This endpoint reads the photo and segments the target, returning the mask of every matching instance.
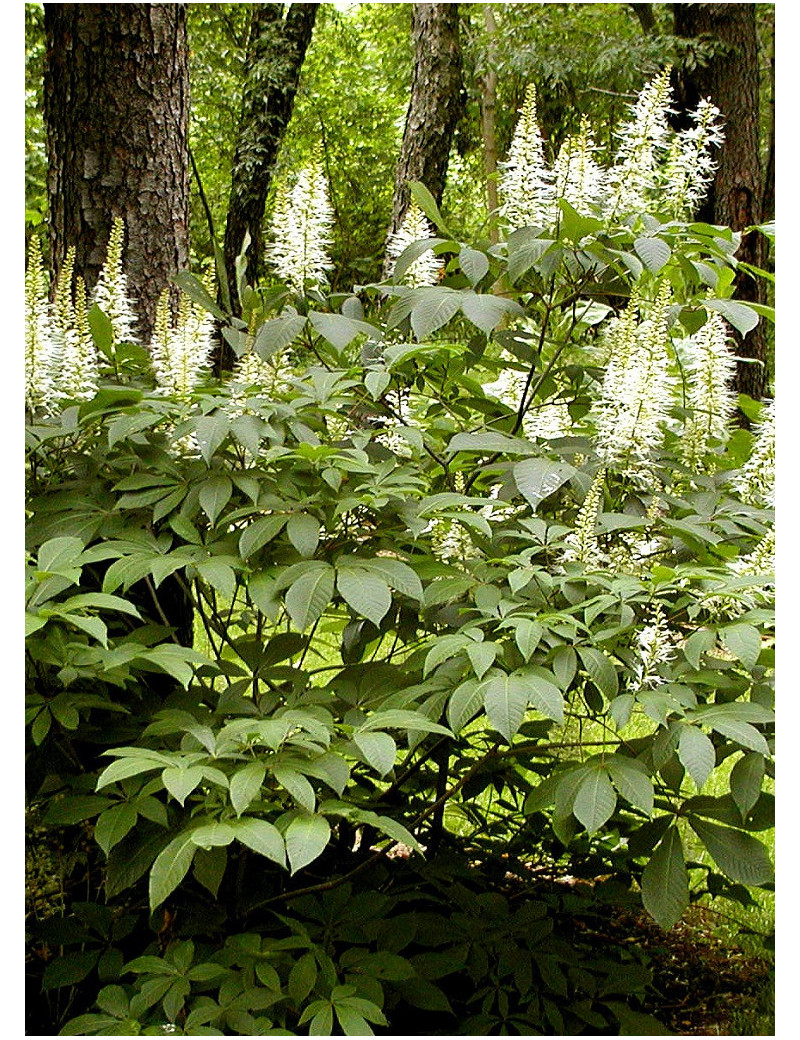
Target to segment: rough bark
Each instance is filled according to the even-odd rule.
[[[481,103],[482,126],[484,150],[484,164],[486,179],[486,197],[487,201],[489,236],[492,243],[497,243],[499,239],[496,213],[499,206],[499,201],[496,175],[498,157],[496,139],[497,51],[496,36],[496,22],[491,4],[484,4],[484,24],[487,36],[487,66],[484,78],[484,88]]]
[[[243,97],[239,135],[233,164],[231,191],[225,235],[224,254],[234,310],[239,310],[235,281],[235,260],[241,251],[247,232],[252,238],[247,255],[247,278],[251,285],[257,281],[263,246],[262,226],[267,196],[278,151],[291,115],[305,55],[310,42],[319,4],[313,3],[292,3],[284,19],[282,4],[254,4],[247,57],[248,71]]]
[[[390,235],[399,229],[409,203],[408,183],[412,181],[421,181],[439,203],[441,199],[445,184],[449,156],[454,130],[463,112],[462,61],[459,37],[458,3],[417,3],[413,5],[412,29],[415,51],[415,61],[410,100],[396,173]]]
[[[761,221],[764,190],[759,151],[759,76],[755,5],[726,3],[682,3],[673,5],[675,35],[711,44],[711,57],[701,59],[691,69],[686,65],[676,70],[675,83],[679,111],[684,114],[694,108],[702,97],[710,97],[723,113],[726,136],[713,186],[698,215],[700,219],[742,230]],[[737,353],[751,361],[739,361],[737,368],[737,390],[759,400],[766,394],[768,384],[764,330],[762,323],[739,343]],[[744,235],[737,257],[748,264],[763,268],[765,239],[759,232]],[[764,303],[764,283],[741,271],[734,282],[737,299]]]
[[[76,272],[93,288],[103,262],[112,219],[121,215],[126,225],[125,269],[139,319],[138,334],[145,343],[150,338],[158,295],[188,263],[188,185],[187,138],[189,91],[185,4],[48,4],[44,8],[46,40],[44,111],[47,131],[51,253],[51,266],[57,275],[70,245],[76,247]]]

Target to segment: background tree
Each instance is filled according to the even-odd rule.
[[[680,111],[685,113],[694,108],[701,97],[709,97],[723,113],[726,137],[712,189],[698,216],[702,219],[741,231],[763,220],[762,201],[775,192],[765,187],[759,144],[759,53],[755,4],[731,4],[693,3],[673,5],[675,36],[693,41],[700,49],[689,49],[690,60],[684,60],[676,69],[675,82]],[[743,338],[739,351],[747,360],[738,362],[737,389],[756,399],[763,397],[767,390],[766,341],[762,324]],[[763,269],[765,261],[765,238],[759,232],[744,235],[738,256],[741,262]],[[765,298],[763,282],[740,270],[736,282],[736,297],[763,304]]]
[[[247,52],[247,79],[244,87],[239,131],[233,166],[225,236],[225,263],[232,294],[236,293],[234,263],[249,231],[251,242],[247,256],[247,276],[252,285],[257,279],[262,250],[262,225],[266,200],[279,147],[291,115],[302,66],[317,14],[318,4],[300,3],[291,5],[284,16],[283,4],[256,4],[252,6],[252,17]]]
[[[438,202],[443,196],[453,134],[464,109],[458,4],[413,4],[412,33],[415,50],[414,75],[402,143],[396,170],[390,234],[399,228],[408,205],[408,185],[410,181],[422,181]]]
[[[113,217],[123,217],[127,231],[125,259],[130,291],[140,313],[139,336],[146,341],[150,337],[158,296],[176,272],[188,266],[188,173],[186,143],[189,106],[188,55],[184,4],[134,4],[47,4],[44,13],[46,48],[44,75],[44,114],[47,132],[49,213],[52,269],[58,274],[70,246],[76,247],[76,269],[91,290],[99,274]]]

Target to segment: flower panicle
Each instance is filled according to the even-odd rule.
[[[560,150],[553,171],[555,198],[564,198],[576,211],[583,212],[603,205],[607,189],[605,172],[594,159],[595,146],[588,117],[584,114],[581,118],[580,129],[578,134],[565,140]]]
[[[136,322],[136,316],[128,292],[127,277],[123,269],[123,252],[125,232],[125,225],[122,217],[116,217],[113,221],[108,243],[106,257],[95,288],[92,301],[107,315],[112,327],[115,345],[122,342],[138,343],[134,330]]]
[[[25,277],[25,395],[26,407],[32,411],[49,411],[55,397],[54,368],[56,353],[56,345],[53,337],[51,307],[48,301],[48,288],[38,236],[34,235],[30,241],[28,264]]]
[[[722,146],[725,137],[720,120],[720,110],[707,99],[703,99],[689,116],[693,125],[677,134],[671,143],[665,166],[664,176],[665,180],[664,195],[668,208],[673,215],[679,217],[692,212],[705,198],[718,165],[711,151]]]
[[[711,311],[704,326],[682,343],[683,365],[686,381],[686,401],[690,414],[685,424],[681,444],[682,456],[690,467],[703,468],[705,458],[715,442],[723,443],[728,439],[729,428],[736,406],[736,399],[733,387],[735,375],[735,359],[728,345],[728,329],[720,315]]]
[[[755,439],[751,454],[734,481],[734,485],[744,501],[752,505],[774,507],[775,501],[775,401],[773,398],[763,409],[761,420],[753,429]]]
[[[552,173],[545,160],[544,144],[537,117],[536,88],[531,84],[527,89],[506,161],[500,164],[502,172],[498,186],[502,201],[501,210],[511,230],[527,226],[545,226],[550,223],[554,213],[555,198]]]
[[[598,513],[602,502],[606,478],[606,470],[603,466],[597,473],[576,516],[574,530],[566,536],[567,548],[564,553],[564,562],[578,562],[590,569],[595,569],[603,563],[603,557],[597,538],[597,527]]]
[[[213,322],[208,312],[183,295],[179,301],[177,318],[174,323],[170,321],[170,309],[169,292],[165,289],[160,295],[157,305],[153,337],[150,347],[151,360],[158,386],[162,393],[183,401],[189,400],[194,390],[203,378],[210,363],[213,346]]]
[[[387,257],[392,261],[388,276],[393,277],[397,259],[410,245],[433,237],[433,228],[416,202],[412,200],[407,210],[399,229],[390,238],[387,244]],[[443,261],[433,253],[433,249],[427,249],[410,264],[402,275],[402,282],[413,287],[432,286],[438,282],[443,269]]]
[[[300,171],[290,191],[285,185],[278,189],[272,223],[272,240],[264,249],[278,276],[297,293],[302,293],[307,283],[326,285],[328,273],[333,267],[328,251],[332,243],[330,233],[333,223],[333,211],[329,200],[327,183],[320,161],[316,159]]]

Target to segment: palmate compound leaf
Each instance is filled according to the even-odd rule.
[[[285,842],[292,875],[318,858],[327,845],[330,838],[330,824],[324,816],[305,814],[296,815],[285,832]]]
[[[415,304],[411,312],[411,325],[418,343],[425,340],[429,335],[452,319],[459,310],[461,305],[461,294],[453,289],[437,286],[423,291],[419,289],[420,299]]]
[[[678,921],[689,902],[689,885],[680,836],[677,826],[672,825],[667,831],[652,856],[643,873],[641,882],[643,903],[647,911],[663,929],[669,929]]]
[[[605,767],[616,789],[629,803],[645,812],[648,816],[652,816],[654,801],[654,792],[653,785],[645,765],[638,760],[619,754],[606,757],[605,762]]]
[[[555,492],[576,472],[573,466],[566,463],[539,457],[534,457],[516,463],[513,468],[514,479],[519,491],[535,511],[541,502]]]
[[[367,761],[381,776],[385,776],[394,766],[397,751],[395,741],[389,734],[382,732],[358,732],[353,734],[353,742]]]
[[[282,867],[286,867],[286,846],[284,838],[275,826],[267,821],[251,817],[241,817],[237,820],[232,820],[228,822],[233,831],[236,839],[247,847],[273,861]]]

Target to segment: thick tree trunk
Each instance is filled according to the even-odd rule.
[[[642,30],[645,35],[650,35],[656,32],[657,28],[657,24],[652,3],[630,3],[629,5],[633,10],[639,20]]]
[[[247,277],[250,284],[256,283],[262,254],[262,225],[267,196],[279,147],[291,115],[305,55],[310,42],[319,4],[313,3],[292,3],[284,19],[282,4],[254,4],[247,58],[248,72],[243,97],[239,136],[233,164],[231,190],[225,235],[224,254],[234,310],[239,310],[235,281],[235,260],[241,251],[247,232],[252,237],[247,256]]]
[[[413,7],[412,32],[415,49],[415,62],[410,101],[396,173],[390,235],[397,231],[400,226],[409,202],[408,185],[410,181],[421,181],[439,203],[443,193],[453,133],[463,111],[462,66],[457,3],[415,3]]]
[[[48,181],[51,233],[51,266],[57,275],[70,246],[76,246],[76,269],[91,290],[102,266],[113,217],[121,216],[126,224],[125,268],[139,321],[137,333],[145,343],[150,339],[159,293],[188,262],[188,199],[187,137],[189,94],[185,4],[50,4],[44,7],[46,42],[44,105],[49,163]]]
[[[675,83],[680,112],[684,114],[694,108],[702,97],[709,97],[720,109],[725,122],[726,141],[721,151],[720,162],[710,194],[697,217],[716,224],[727,225],[738,231],[761,221],[763,188],[759,149],[759,76],[755,5],[748,3],[681,3],[673,5],[675,35],[687,38],[702,38],[715,45],[712,57],[689,68],[687,64],[676,70]],[[738,362],[737,390],[759,400],[767,393],[766,348],[763,326],[759,324],[738,346],[738,354],[751,360]],[[758,267],[764,267],[764,237],[758,232],[745,235],[737,255],[740,260]],[[735,294],[738,299],[764,303],[764,284],[743,272],[736,277]]]

